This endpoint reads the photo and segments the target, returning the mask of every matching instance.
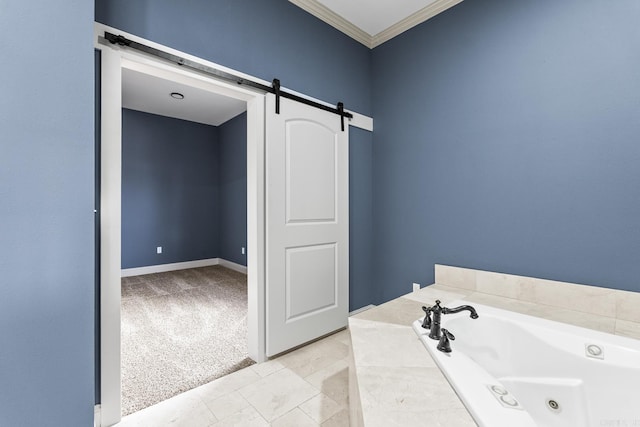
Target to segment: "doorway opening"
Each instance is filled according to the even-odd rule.
[[[121,392],[121,308],[123,301],[121,289],[122,261],[124,257],[122,235],[123,220],[122,216],[123,200],[122,188],[123,160],[122,130],[123,118],[123,74],[130,71],[144,74],[207,92],[209,97],[216,95],[231,98],[246,106],[246,184],[246,213],[244,217],[246,228],[246,259],[247,347],[249,359],[258,362],[265,360],[264,345],[264,137],[264,94],[234,86],[137,53],[101,46],[101,170],[100,183],[101,202],[100,247],[100,314],[101,336],[100,385],[101,425],[112,425],[120,420],[122,411]],[[158,250],[159,243],[153,247],[155,256]],[[226,265],[243,265],[232,261]],[[163,246],[161,251],[170,250],[169,246]],[[221,259],[213,258],[219,264],[224,264]],[[241,254],[242,246],[236,249]]]
[[[247,348],[246,199],[246,133],[247,127],[246,102],[213,93],[185,84],[129,69],[122,68],[122,274],[121,302],[122,416],[127,415],[252,364]]]

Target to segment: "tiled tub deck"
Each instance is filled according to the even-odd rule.
[[[473,420],[412,329],[411,323],[423,315],[422,305],[430,306],[437,298],[445,305],[449,302],[460,299],[530,315],[633,338],[640,340],[640,293],[630,292],[453,267],[436,265],[436,284],[403,296],[350,318],[349,323],[352,345],[349,370],[349,393],[351,426],[446,426],[451,427],[476,425]]]

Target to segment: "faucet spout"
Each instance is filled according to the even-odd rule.
[[[453,314],[458,313],[464,311],[469,311],[470,313],[470,318],[474,319],[478,319],[478,315],[476,311],[472,306],[468,305],[464,305],[457,307],[453,308],[449,308],[443,307],[442,309],[442,313],[445,314]]]
[[[442,337],[441,326],[441,316],[444,314],[451,314],[458,313],[462,311],[469,311],[471,318],[476,319],[479,317],[475,309],[469,305],[465,305],[454,308],[441,307],[441,300],[436,300],[434,305],[430,307],[422,307],[422,309],[425,313],[425,317],[422,324],[422,328],[430,329],[429,338],[436,340],[438,340]]]

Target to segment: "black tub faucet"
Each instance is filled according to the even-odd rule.
[[[440,305],[441,301],[436,299],[434,306],[428,308],[423,306],[422,308],[425,313],[425,318],[423,322],[422,327],[426,329],[430,329],[429,337],[435,340],[439,340],[442,336],[440,324],[442,314],[451,314],[458,313],[462,311],[469,311],[471,319],[477,319],[478,315],[475,309],[469,305],[465,305],[454,308],[443,307]],[[433,313],[433,318],[429,317]]]

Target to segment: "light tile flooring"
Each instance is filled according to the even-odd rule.
[[[349,426],[348,387],[348,356],[350,344],[350,333],[345,330],[264,363],[253,365],[123,418],[117,427],[152,427],[169,426],[208,427],[259,426],[292,427],[319,426],[328,427]]]

